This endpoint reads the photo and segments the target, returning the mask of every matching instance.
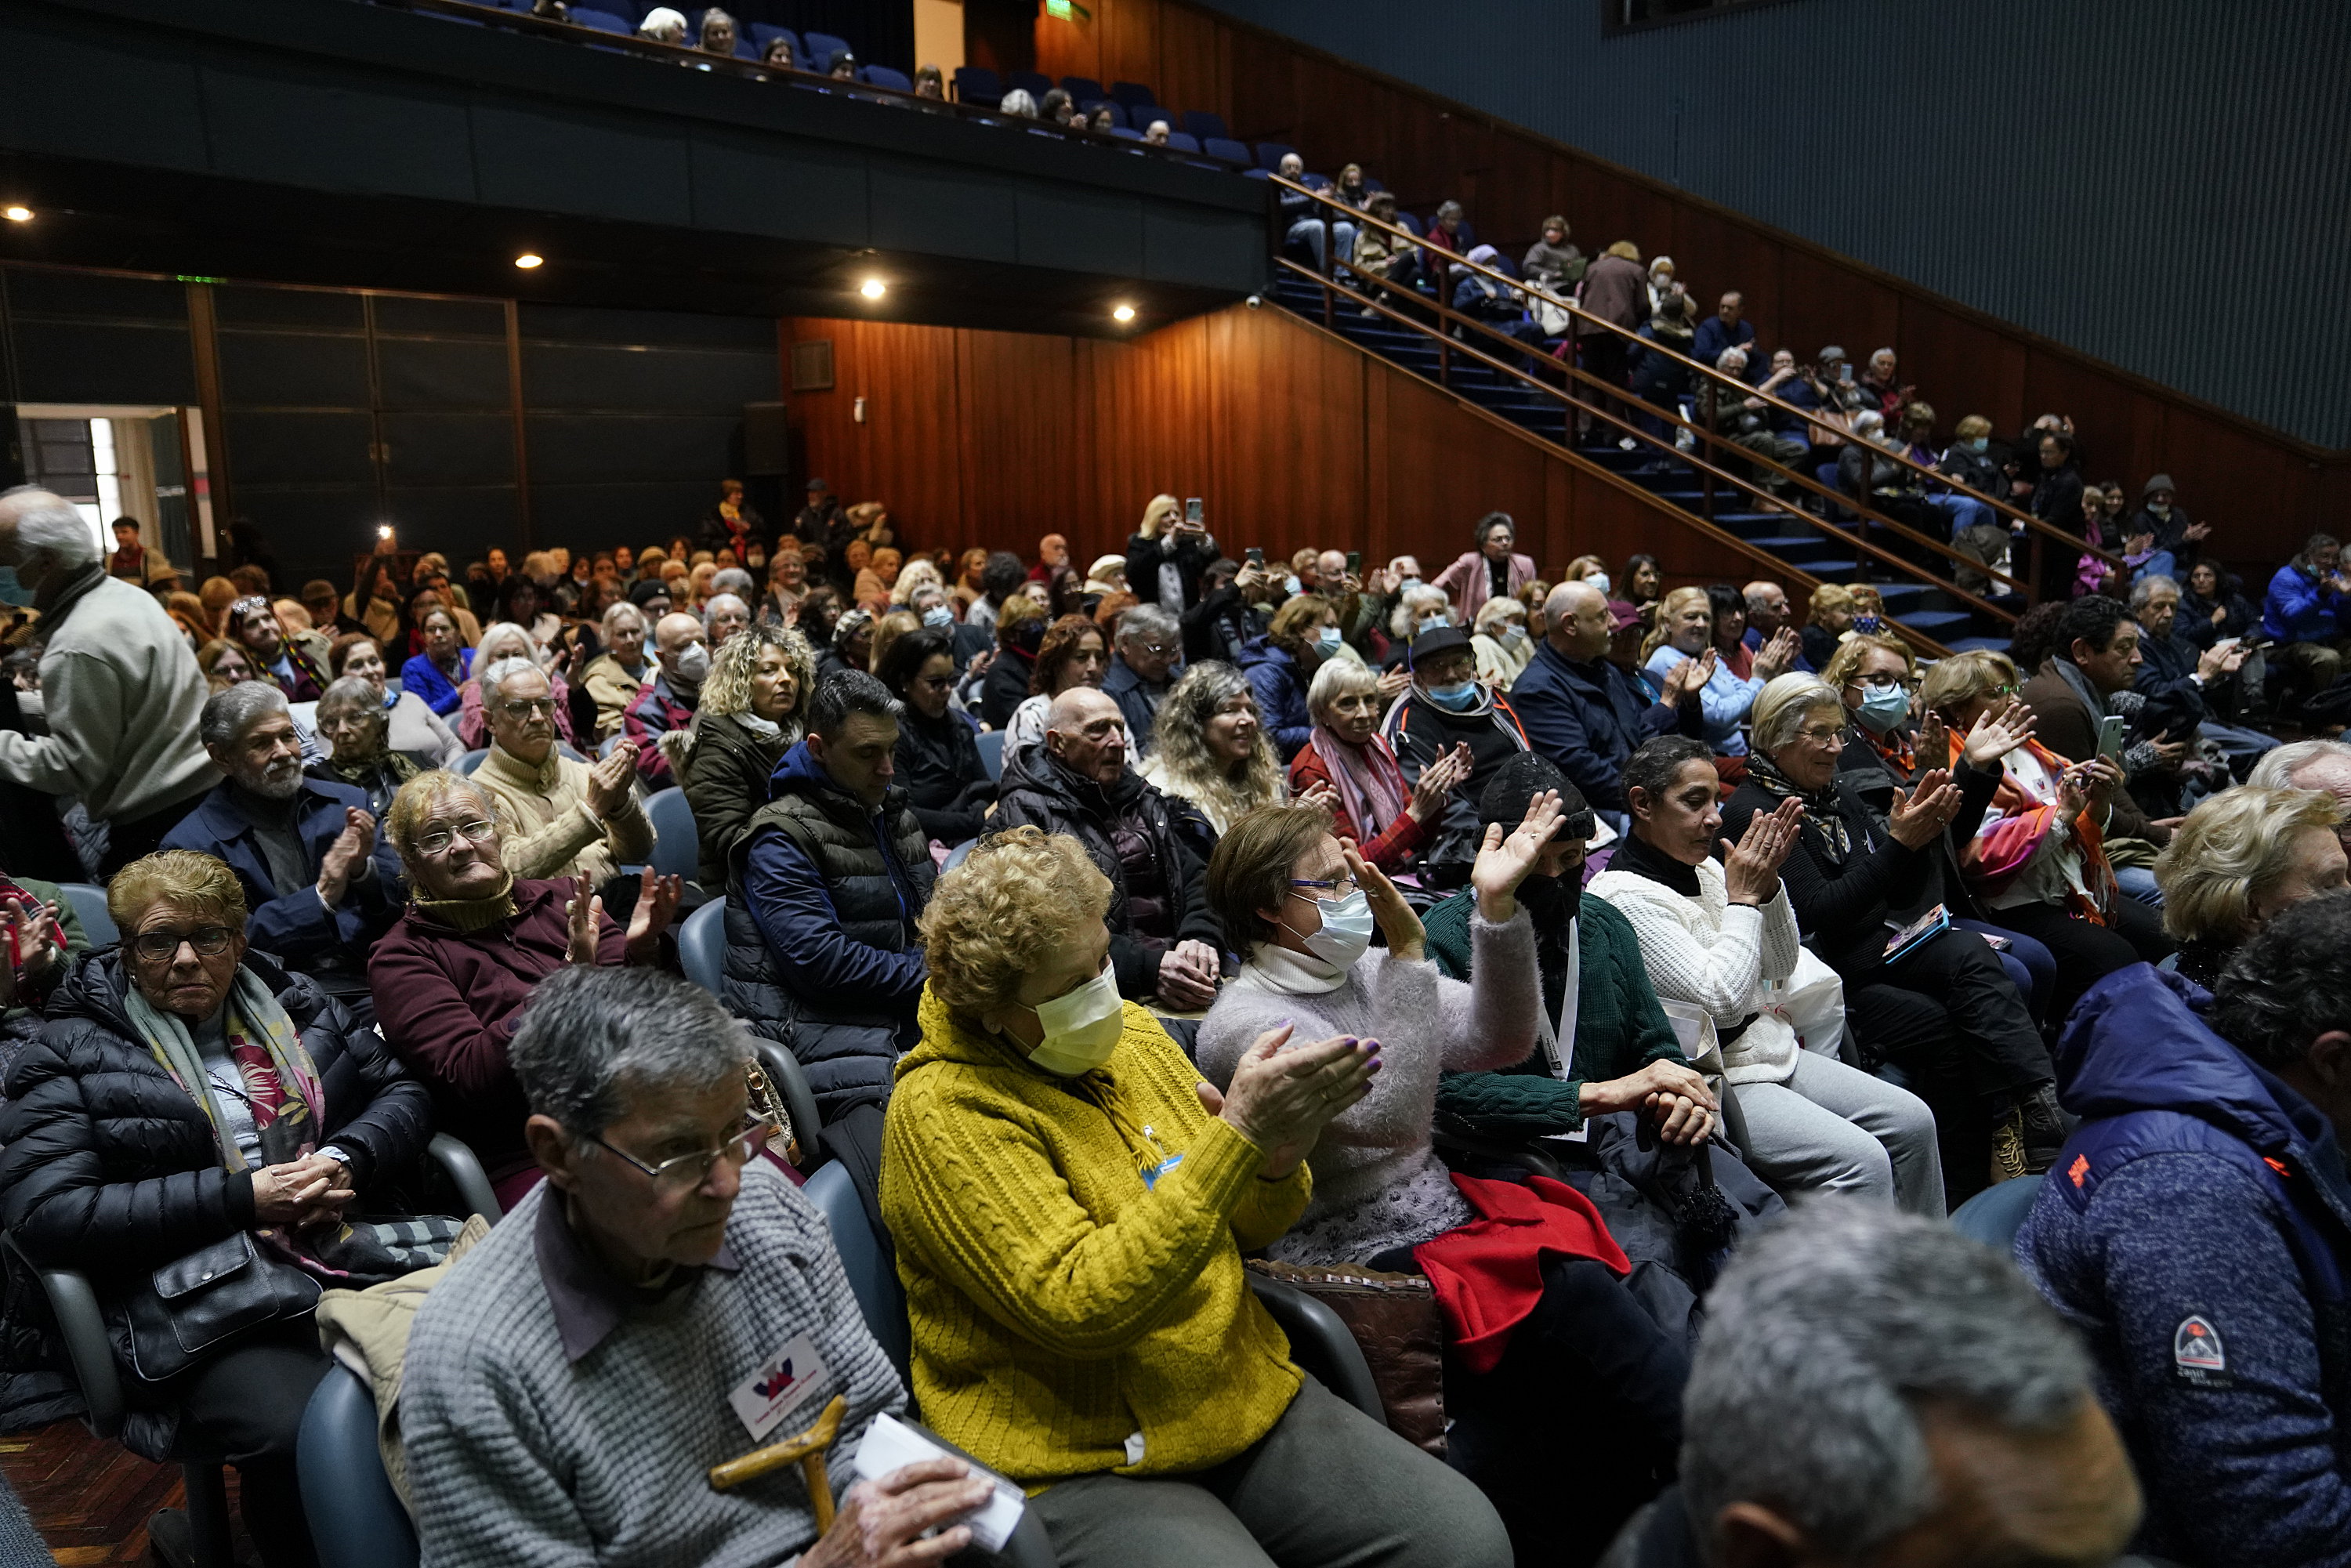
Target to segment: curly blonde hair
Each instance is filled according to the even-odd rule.
[[[917,924],[930,972],[929,986],[952,1012],[969,1019],[1015,1002],[1025,976],[1050,955],[1065,951],[1105,920],[1112,885],[1075,839],[1023,825],[982,838],[961,865],[941,876]]]
[[[418,773],[402,785],[387,811],[384,825],[385,839],[404,864],[413,870],[416,862],[415,842],[421,824],[443,798],[457,794],[471,798],[480,809],[484,818],[496,824],[498,815],[486,789],[469,776],[451,769],[435,768]]]
[[[1205,730],[1223,705],[1237,694],[1256,697],[1247,679],[1231,665],[1210,659],[1190,666],[1164,698],[1154,725],[1154,749],[1149,770],[1163,790],[1193,801],[1220,831],[1258,808],[1284,800],[1283,771],[1261,721],[1250,754],[1238,776],[1208,751]]]
[[[1904,661],[1906,679],[1917,679],[1917,658],[1907,644],[1894,637],[1857,634],[1840,643],[1837,651],[1820,673],[1822,679],[1841,693],[1844,687],[1854,681],[1869,653],[1881,651],[1893,653]]]
[[[224,862],[211,855],[190,850],[162,850],[131,862],[117,873],[107,887],[107,908],[111,920],[127,936],[151,907],[159,902],[192,914],[214,915],[235,931],[243,932],[248,913],[243,889],[234,872]]]
[[[785,727],[789,731],[806,706],[816,685],[816,665],[813,652],[799,632],[764,620],[744,627],[716,651],[698,706],[698,714],[732,715],[749,711],[751,684],[763,653],[770,648],[781,649],[797,686],[792,712],[786,716]]]

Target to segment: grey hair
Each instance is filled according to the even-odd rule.
[[[1864,410],[1855,414],[1852,426],[1854,434],[1866,437],[1874,435],[1884,429],[1884,419],[1882,413],[1875,410]]]
[[[741,595],[732,592],[716,593],[705,601],[701,616],[706,632],[710,622],[716,613],[721,601],[730,601],[744,612],[747,620],[750,613],[750,607],[747,600]]]
[[[715,594],[732,594],[747,601],[756,592],[755,580],[747,570],[738,567],[722,569],[714,575],[712,584]]]
[[[1157,604],[1138,603],[1127,609],[1120,618],[1116,640],[1119,644],[1173,638],[1180,634],[1180,623],[1176,616]]]
[[[1729,372],[1733,370],[1732,361],[1737,361],[1742,368],[1748,357],[1746,350],[1740,345],[1732,345],[1726,348],[1719,353],[1715,367],[1719,371]]]
[[[1307,697],[1310,715],[1320,723],[1340,697],[1377,689],[1377,677],[1364,664],[1346,659],[1330,659],[1322,662],[1311,681]]]
[[[999,101],[999,111],[1007,115],[1035,119],[1038,115],[1038,107],[1034,97],[1024,89],[1015,88],[1006,93]]]
[[[611,633],[617,620],[632,616],[643,625],[647,622],[643,609],[626,598],[615,601],[607,607],[601,618],[601,623],[607,635]]]
[[[1880,356],[1898,358],[1894,349],[1890,347],[1883,347],[1871,352],[1870,359],[1873,361]]]
[[[324,690],[315,705],[317,712],[322,718],[330,707],[337,709],[350,707],[371,713],[382,719],[387,716],[373,685],[360,676],[344,676],[332,681]]]
[[[1752,710],[1752,745],[1768,756],[1792,742],[1807,716],[1823,708],[1834,708],[1842,718],[1844,712],[1841,695],[1817,675],[1792,672],[1771,680],[1756,697]]]
[[[2136,617],[2158,590],[2168,589],[2176,595],[2181,592],[2179,584],[2169,577],[2158,574],[2150,574],[2137,579],[2132,586],[2128,601],[2128,607]]]
[[[1417,622],[1424,610],[1433,605],[1451,612],[1452,601],[1445,590],[1425,583],[1403,591],[1389,621],[1389,634],[1395,638],[1409,643],[1416,634]]]
[[[505,682],[521,674],[544,674],[535,661],[521,657],[510,657],[495,662],[478,676],[478,681],[485,708],[498,700],[499,691]]]
[[[1685,1500],[1706,1556],[1722,1509],[1740,1500],[1764,1503],[1803,1530],[1822,1559],[1852,1563],[1917,1521],[1938,1502],[1935,1468],[1917,1414],[1921,1404],[1949,1402],[2010,1428],[2044,1432],[2069,1418],[2092,1394],[2089,1362],[2077,1340],[2008,1260],[1941,1222],[1839,1198],[1813,1198],[1746,1245],[1715,1285],[1686,1388],[1681,1477]]]
[[[86,520],[76,507],[43,486],[28,485],[0,491],[0,500],[25,497],[28,503],[16,520],[16,538],[19,555],[26,568],[44,560],[56,569],[71,570],[98,559],[99,549]],[[49,497],[49,502],[30,501],[35,497]]]
[[[289,712],[289,705],[282,690],[273,682],[251,680],[237,683],[209,697],[200,713],[199,739],[207,749],[229,746],[238,741],[256,721],[272,712]]]
[[[1768,612],[1769,601],[1759,590],[1767,584],[1765,580],[1759,580],[1750,585],[1743,595],[1750,618],[1760,612]],[[1771,587],[1781,587],[1776,583],[1768,583]],[[1782,589],[1784,608],[1784,587]]]
[[[565,966],[535,987],[508,1049],[508,1058],[532,1113],[551,1117],[577,1138],[600,1134],[624,1112],[624,1097],[632,1092],[660,1100],[704,1094],[745,1071],[752,1049],[741,1025],[712,994],[645,967]]]
[[[2332,761],[2346,773],[2351,775],[2351,744],[2331,739],[2311,739],[2282,745],[2266,754],[2252,768],[2246,781],[2249,786],[2273,789],[2301,788],[2293,777],[2313,762]]]

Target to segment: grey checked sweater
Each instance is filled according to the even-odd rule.
[[[580,1362],[568,1364],[533,1249],[538,1207],[554,1190],[543,1183],[452,1270],[419,1311],[407,1352],[401,1414],[425,1568],[585,1568],[591,1563],[670,1568],[775,1568],[811,1543],[816,1531],[797,1465],[724,1494],[709,1487],[706,1469],[757,1448],[727,1400],[758,1364],[806,1333],[829,1373],[766,1439],[778,1442],[813,1421],[834,1393],[846,1394],[850,1406],[828,1464],[836,1496],[852,1480],[850,1458],[875,1412],[903,1412],[904,1396],[886,1357],[867,1332],[820,1215],[781,1177],[757,1162],[748,1166],[726,1233],[740,1271],[705,1271],[695,1283],[628,1318]]]
[[[1439,1071],[1492,1071],[1523,1061],[1533,1049],[1541,1000],[1531,923],[1524,908],[1499,926],[1471,915],[1472,983],[1443,978],[1433,960],[1400,961],[1382,948],[1367,952],[1335,990],[1290,995],[1252,983],[1251,967],[1222,989],[1198,1031],[1197,1061],[1203,1074],[1221,1089],[1228,1086],[1237,1062],[1259,1033],[1293,1023],[1292,1047],[1343,1034],[1374,1039],[1382,1043],[1382,1067],[1368,1095],[1328,1124],[1308,1159],[1313,1179],[1313,1197],[1300,1223],[1266,1250],[1277,1260],[1303,1265],[1366,1260],[1386,1249],[1416,1245],[1474,1218],[1433,1150],[1432,1131]]]

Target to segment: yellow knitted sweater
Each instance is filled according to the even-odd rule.
[[[914,1390],[925,1422],[992,1468],[1031,1489],[1104,1469],[1133,1477],[1195,1472],[1235,1456],[1265,1436],[1301,1386],[1284,1336],[1247,1287],[1240,1253],[1268,1245],[1300,1217],[1311,1192],[1305,1166],[1278,1183],[1259,1179],[1260,1151],[1198,1104],[1196,1071],[1147,1010],[1127,1003],[1123,1033],[1108,1065],[1071,1082],[1037,1069],[1011,1044],[956,1016],[926,988],[920,1005],[921,1042],[898,1062],[883,1140],[880,1194],[912,1320]],[[1180,1155],[1147,1188],[1141,1169]]]

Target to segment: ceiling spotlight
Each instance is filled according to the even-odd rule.
[[[35,214],[31,209],[20,204],[11,204],[0,209],[0,216],[13,223],[26,223],[31,221]]]
[[[886,292],[886,284],[879,277],[869,277],[861,284],[860,292],[864,298],[871,299],[878,299],[883,297]]]
[[[1116,306],[1112,313],[1115,321],[1122,323],[1131,322],[1135,317],[1136,312],[1131,304],[1122,303]]]
[[[525,270],[535,269],[544,265],[544,257],[535,253],[526,252],[517,256],[514,261],[515,267]]]

